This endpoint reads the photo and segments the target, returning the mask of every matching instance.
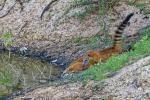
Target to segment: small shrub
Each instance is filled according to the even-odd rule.
[[[12,33],[8,32],[3,34],[2,34],[0,38],[2,39],[5,47],[8,48],[9,52],[9,59],[10,57],[10,52],[11,54],[10,49],[10,47],[14,44],[13,41],[13,37]]]

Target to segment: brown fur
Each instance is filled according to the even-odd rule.
[[[71,73],[81,71],[86,69],[97,63],[102,61],[102,62],[107,60],[107,59],[113,55],[119,54],[122,50],[116,46],[117,47],[113,47],[107,48],[101,51],[99,50],[91,51],[86,54],[87,56],[88,54],[89,59],[88,57],[89,63],[88,64],[84,66],[83,63],[84,57],[81,57],[72,63],[64,72],[65,73],[69,73],[67,72]]]
[[[87,52],[86,54],[76,60],[72,63],[70,65],[63,73],[71,73],[81,71],[86,69],[97,63],[102,61],[102,62],[107,60],[107,59],[113,55],[116,55],[122,52],[122,45],[121,43],[123,30],[127,24],[127,23],[129,20],[133,15],[134,14],[129,14],[127,17],[121,24],[118,28],[114,36],[114,42],[113,46],[102,50],[96,50]]]

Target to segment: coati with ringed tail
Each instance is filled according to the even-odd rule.
[[[99,62],[102,61],[102,62],[107,60],[107,59],[113,55],[114,55],[118,54],[122,52],[122,35],[123,31],[127,25],[129,21],[134,14],[135,13],[130,13],[123,21],[118,27],[116,31],[115,32],[113,45],[111,47],[103,49],[104,50],[96,50],[90,51],[85,54],[76,60],[71,63],[69,67],[64,70],[63,74],[67,73],[71,73],[81,71],[86,69]]]

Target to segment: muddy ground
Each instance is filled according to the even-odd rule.
[[[107,46],[101,39],[97,40],[97,44],[94,45],[94,47],[89,43],[85,42],[81,42],[77,43],[80,38],[86,38],[87,40],[96,34],[100,35],[100,37],[101,38],[107,40],[101,36],[103,33],[101,30],[101,20],[99,24],[99,17],[97,12],[93,13],[85,18],[85,19],[81,21],[75,17],[71,17],[74,13],[82,9],[77,7],[73,9],[67,13],[68,9],[72,4],[72,0],[59,0],[51,5],[50,9],[44,13],[41,20],[41,14],[42,12],[49,2],[42,0],[36,0],[24,1],[22,7],[18,2],[7,0],[5,5],[3,9],[1,9],[0,14],[0,34],[10,32],[13,34],[14,45],[13,43],[12,51],[17,53],[24,49],[26,52],[24,55],[32,57],[37,57],[43,60],[46,60],[50,62],[57,59],[56,65],[60,66],[65,67],[74,59],[82,55],[85,51],[97,48],[103,48]],[[105,17],[105,22],[107,26],[106,28],[112,36],[114,32],[119,24],[129,13],[134,12],[135,14],[133,18],[131,19],[130,26],[126,28],[124,33],[125,35],[136,34],[138,30],[145,26],[149,25],[150,18],[142,14],[141,10],[133,6],[126,5],[126,2],[122,3],[122,2],[113,8],[115,12],[110,12],[106,18]],[[5,1],[3,0],[0,2]],[[3,15],[8,14],[5,16]]]

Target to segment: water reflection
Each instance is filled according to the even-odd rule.
[[[29,58],[25,57],[22,57],[17,55],[11,54],[11,56],[9,59],[8,53],[0,53],[0,95],[3,95],[8,94],[19,89],[23,89],[25,88],[32,87],[45,83],[50,80],[54,80],[60,76],[61,70],[61,69],[48,63],[43,63],[39,60]]]

